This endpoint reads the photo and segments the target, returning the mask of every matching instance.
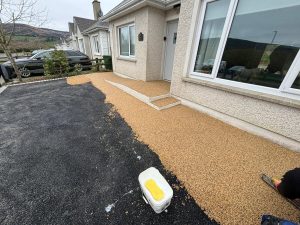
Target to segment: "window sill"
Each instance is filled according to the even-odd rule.
[[[291,99],[287,97],[285,97],[269,94],[251,90],[241,88],[222,84],[217,83],[212,81],[204,80],[193,78],[184,77],[181,79],[185,82],[194,83],[192,84],[197,84],[208,87],[233,93],[253,98],[270,102],[286,106],[295,108],[300,109],[300,101],[295,99]]]
[[[138,61],[134,58],[124,57],[117,57],[117,60],[120,60],[133,62],[137,62]]]

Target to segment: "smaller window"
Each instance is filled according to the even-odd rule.
[[[79,39],[79,47],[81,52],[84,53],[85,53],[85,49],[83,39]]]
[[[135,28],[134,26],[130,26],[129,28],[130,38],[130,55],[135,55]]]
[[[100,47],[99,43],[98,36],[93,36],[94,49],[95,53],[100,53]]]
[[[131,57],[135,56],[135,26],[131,24],[132,25],[127,25],[119,28],[119,41],[120,55],[123,56]]]

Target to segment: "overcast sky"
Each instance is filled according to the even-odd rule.
[[[46,9],[48,13],[48,18],[47,22],[43,27],[59,30],[68,31],[68,22],[72,22],[74,16],[82,17],[87,18],[93,19],[93,15],[92,0],[39,0],[38,7],[42,9]],[[104,13],[106,13],[122,1],[123,0],[100,0],[102,9]]]

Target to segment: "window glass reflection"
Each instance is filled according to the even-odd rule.
[[[194,72],[209,74],[211,74],[214,64],[217,52],[225,21],[230,2],[230,0],[218,0],[220,1],[215,1],[207,3],[205,15],[197,54],[194,68]]]
[[[292,88],[296,89],[300,89],[300,73],[299,73],[295,81],[292,86]]]
[[[283,0],[240,0],[236,12],[229,35],[226,45],[221,64],[219,69],[218,78],[259,85],[268,87],[279,88],[293,61],[300,47],[300,28],[299,24],[300,18],[300,2],[297,0],[281,1]]]
[[[123,27],[119,29],[120,45],[120,55],[125,56],[129,56],[129,28],[127,27]]]

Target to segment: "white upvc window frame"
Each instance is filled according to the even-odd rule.
[[[101,55],[101,49],[102,49],[100,45],[101,45],[99,40],[99,36],[98,34],[96,35],[92,35],[92,39],[93,45],[94,54],[99,55]],[[98,42],[98,47],[97,45]],[[96,38],[96,42],[95,40]]]
[[[130,27],[134,27],[135,30],[135,23],[127,23],[129,24],[122,25],[117,27],[118,46],[118,53],[120,58],[127,58],[134,59],[136,56],[136,50],[134,55],[131,54],[131,42],[130,31]],[[128,57],[127,55],[121,55],[121,46],[120,39],[121,41],[120,36],[120,31],[122,28],[126,28],[127,26],[128,30],[129,38],[128,36],[129,43],[128,41],[129,47],[129,53]],[[136,40],[135,42],[135,51],[136,49]],[[136,33],[136,30],[135,31]]]
[[[104,33],[103,32],[105,31],[100,31],[99,33],[99,37],[100,41],[99,39],[100,42],[99,43],[101,48],[100,51],[101,49],[101,54],[103,55],[107,55],[106,54],[104,50],[103,35],[105,35],[106,38],[108,36],[106,32]]]
[[[290,68],[281,85],[279,89],[280,89],[280,91],[297,95],[300,95],[300,89],[291,88],[294,83],[300,71],[300,50],[299,50],[297,55]]]
[[[236,0],[231,0],[228,10],[224,25],[217,52],[213,68],[212,73],[210,74],[195,72],[194,69],[195,66],[198,49],[200,42],[202,31],[208,3],[214,2],[219,0],[204,0],[201,5],[201,9],[199,15],[198,14],[198,19],[196,31],[196,37],[195,39],[190,68],[190,73],[191,75],[204,77],[211,78],[215,78],[216,76],[216,71],[218,70],[218,66],[216,65],[219,65],[218,61],[221,61],[221,57],[223,53],[225,46],[227,37],[230,30],[229,28],[227,32],[226,31],[228,26],[230,29],[233,18],[235,10],[237,6],[237,4]]]
[[[192,55],[189,64],[188,77],[201,80],[212,81],[221,84],[230,86],[274,95],[296,99],[300,99],[300,90],[291,88],[300,71],[300,49],[279,88],[274,88],[251,84],[235,81],[223,79],[217,77],[219,67],[221,63],[227,40],[233,21],[238,4],[240,0],[231,0],[228,10],[222,33],[213,68],[211,74],[208,74],[196,72],[194,70],[198,50],[207,7],[207,4],[219,0],[204,0],[200,5],[200,9],[197,18],[196,27],[193,39],[192,48]]]

